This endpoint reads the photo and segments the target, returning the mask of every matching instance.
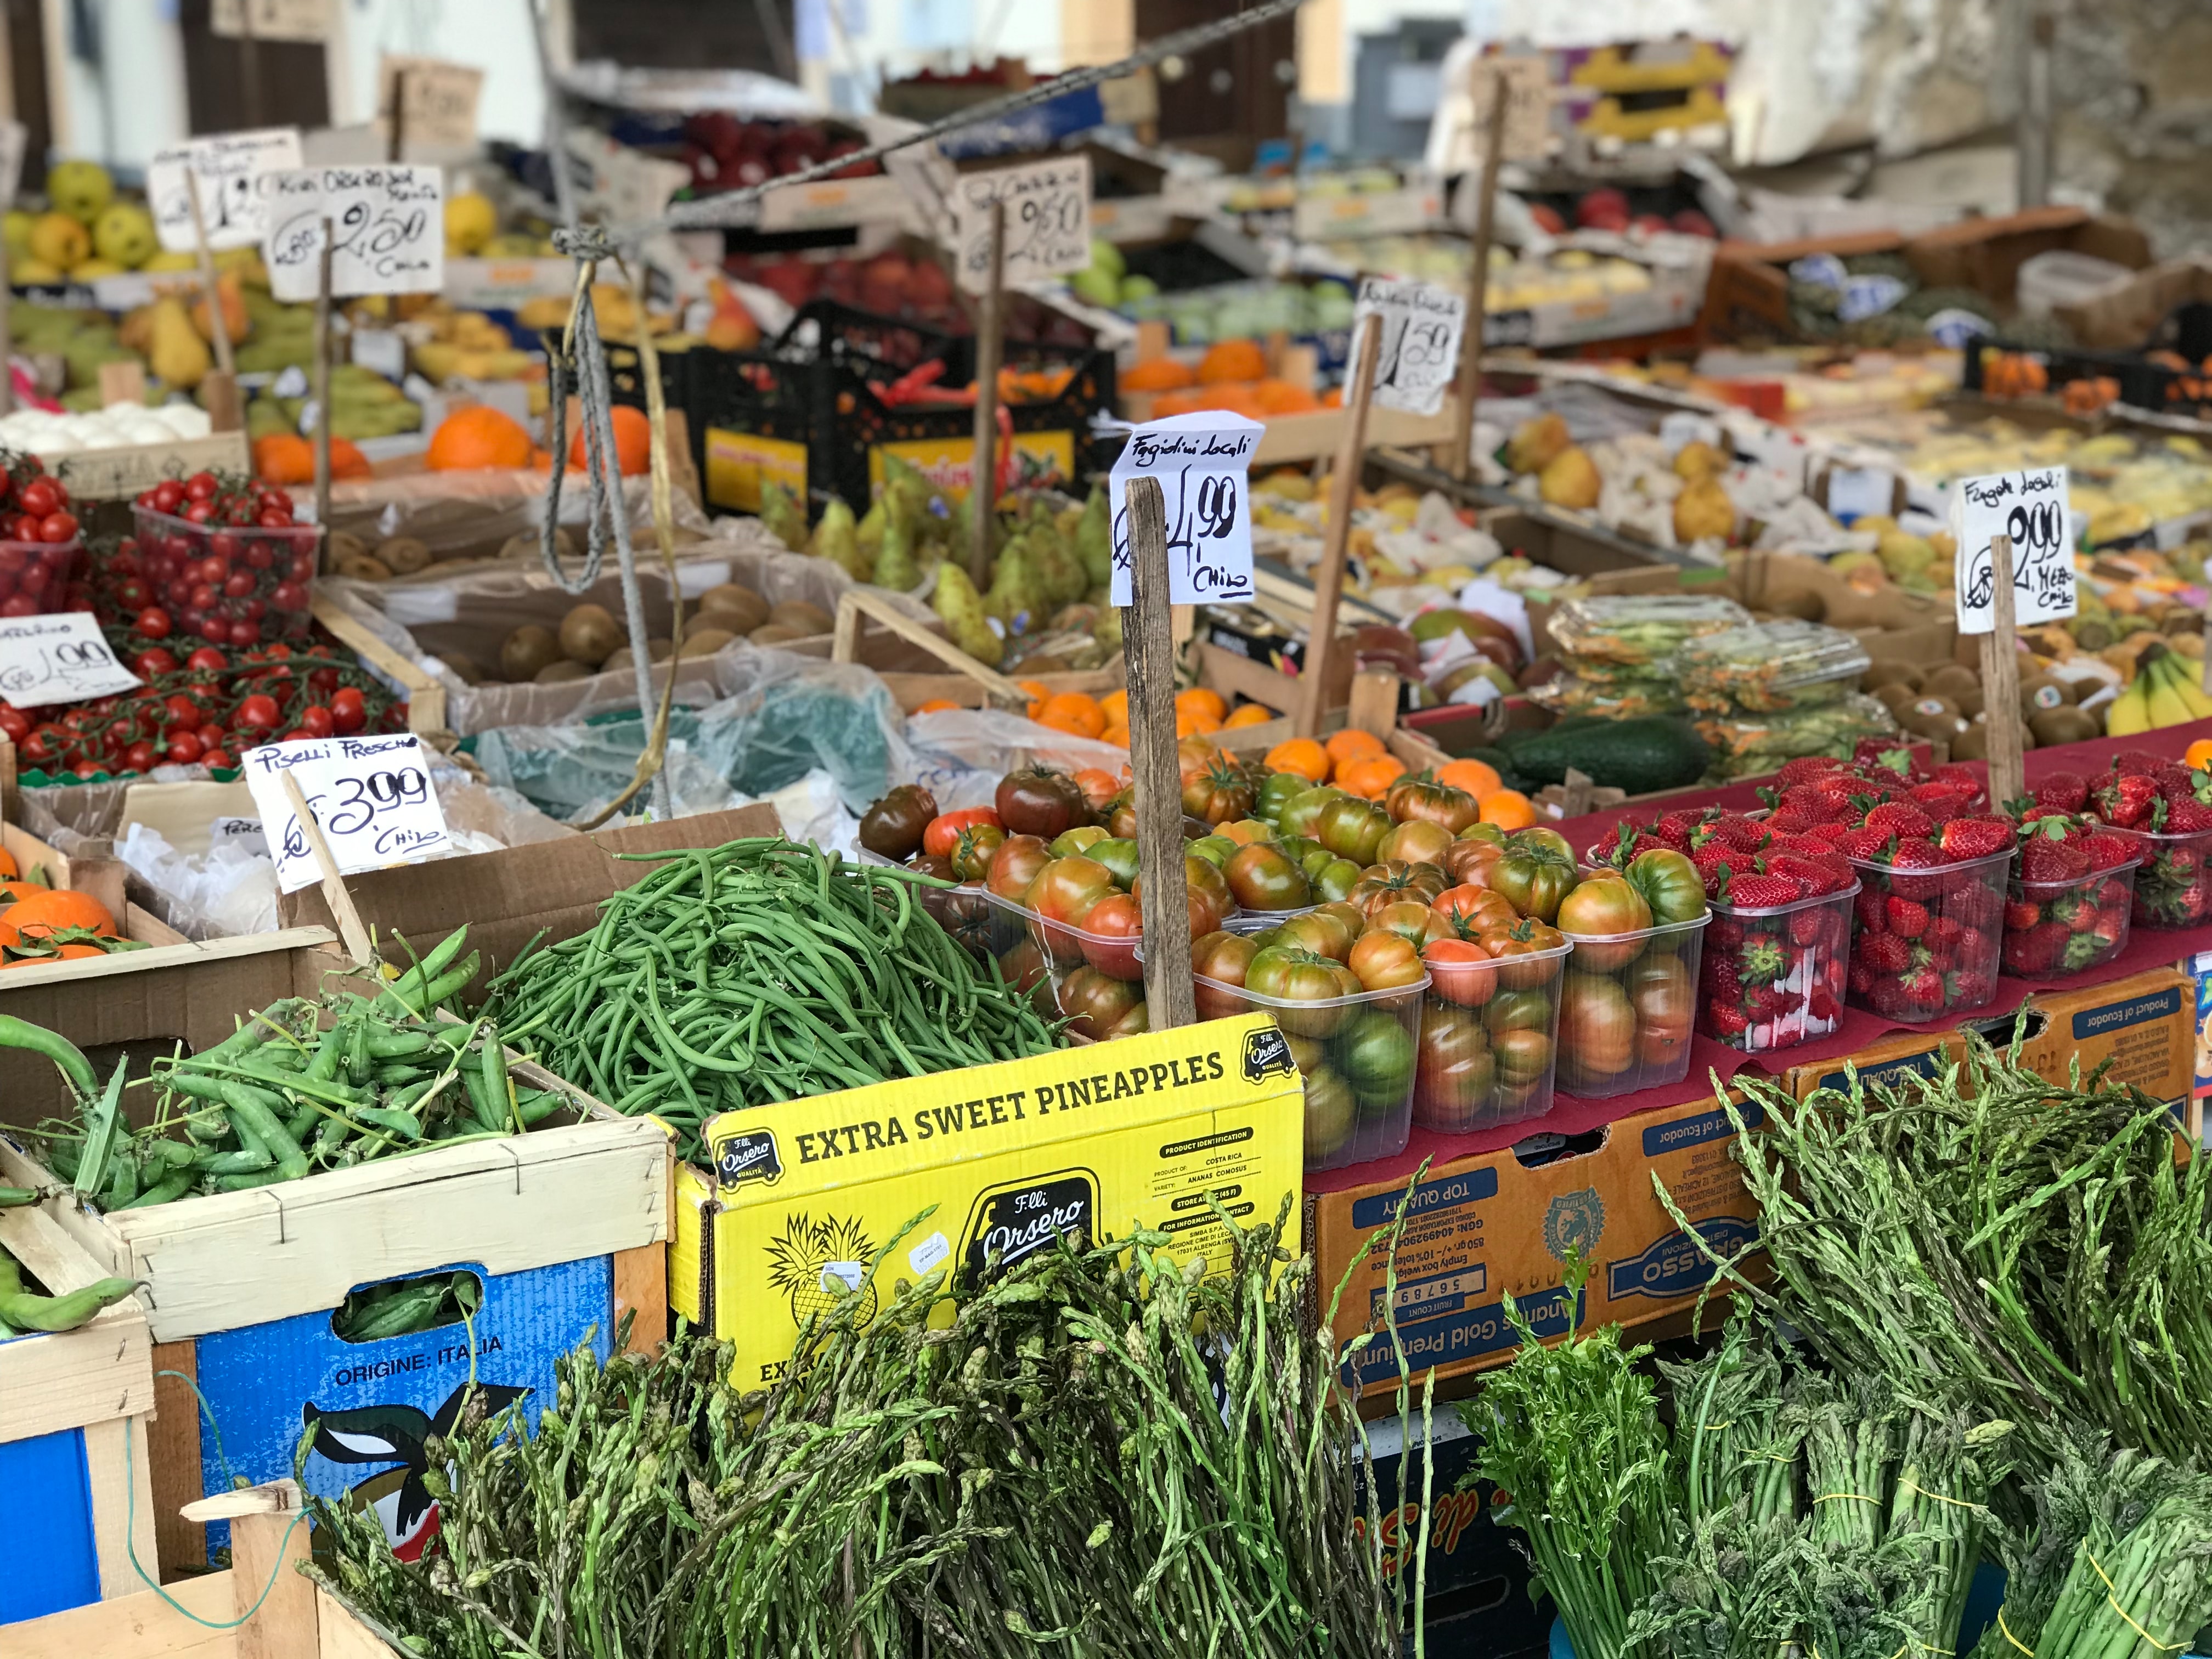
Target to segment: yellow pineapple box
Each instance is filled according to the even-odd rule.
[[[738,1346],[735,1378],[744,1386],[772,1381],[788,1360],[803,1322],[866,1280],[870,1263],[887,1248],[871,1297],[951,1262],[951,1284],[968,1286],[1069,1233],[1080,1246],[1145,1227],[1172,1235],[1179,1257],[1224,1255],[1209,1193],[1241,1226],[1268,1224],[1300,1186],[1303,1153],[1303,1086],[1283,1037],[1266,1015],[1252,1015],[718,1115],[704,1126],[712,1167],[679,1170],[670,1275],[671,1306]]]

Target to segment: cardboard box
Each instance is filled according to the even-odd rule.
[[[0,1338],[0,1483],[9,1498],[0,1515],[0,1543],[11,1565],[0,1577],[0,1626],[131,1593],[139,1586],[127,1563],[131,1547],[150,1559],[154,1536],[147,1422],[155,1403],[151,1342],[142,1304],[133,1297],[108,1308],[76,1331]],[[0,1210],[0,1243],[48,1294],[65,1295],[105,1278],[105,1270],[41,1208]]]
[[[2107,1083],[2130,1085],[2185,1115],[2194,1091],[2196,988],[2191,974],[2161,967],[2118,981],[2039,994],[2020,1017],[2030,1022],[2021,1051],[2021,1064],[2054,1082],[2064,1082],[2076,1060],[2084,1076],[2110,1060]],[[2000,1046],[2010,1040],[2013,1023],[2006,1019],[1989,1036]]]
[[[2136,350],[2144,348],[2172,313],[2185,304],[2212,302],[2212,258],[2198,254],[2153,265],[2124,285],[2086,301],[2055,307],[2053,314],[2069,326],[2078,345],[2093,349]]]
[[[1303,1087],[1280,1034],[1265,1015],[1249,1016],[718,1115],[703,1127],[713,1167],[679,1170],[671,1272],[672,1307],[737,1346],[735,1379],[744,1388],[772,1381],[787,1364],[805,1321],[865,1285],[866,1264],[887,1249],[877,1282],[920,1277],[944,1264],[953,1283],[972,1285],[1066,1232],[1085,1247],[1141,1226],[1174,1235],[1177,1257],[1220,1254],[1221,1232],[1208,1194],[1242,1226],[1270,1223],[1302,1177]]]
[[[1784,1087],[1794,1097],[1802,1101],[1818,1089],[1847,1090],[1855,1069],[1863,1085],[1893,1085],[1909,1077],[1932,1077],[1960,1056],[1964,1046],[1954,1033],[1933,1034],[1900,1033],[1881,1039],[1859,1053],[1847,1057],[1790,1066],[1783,1074]]]
[[[1730,1255],[1753,1237],[1756,1214],[1729,1149],[1735,1133],[1725,1111],[1711,1097],[1626,1118],[1541,1152],[1534,1142],[1434,1167],[1412,1189],[1410,1217],[1395,1254],[1397,1324],[1416,1379],[1433,1365],[1440,1380],[1508,1362],[1519,1342],[1499,1300],[1510,1292],[1540,1336],[1615,1323],[1634,1326],[1686,1309],[1708,1282],[1710,1267],[1697,1245],[1677,1227],[1652,1190],[1655,1174],[1715,1249]],[[1406,1203],[1409,1182],[1404,1179],[1307,1195],[1305,1238],[1318,1263],[1317,1285],[1334,1290],[1360,1250],[1392,1224]],[[1333,1335],[1340,1346],[1370,1330],[1376,1336],[1346,1367],[1364,1395],[1395,1389],[1400,1373],[1385,1322],[1389,1260],[1377,1248],[1352,1271],[1338,1304]],[[1577,1249],[1593,1268],[1577,1308],[1561,1288],[1565,1259]],[[1744,1106],[1747,1123],[1758,1127],[1764,1111]]]

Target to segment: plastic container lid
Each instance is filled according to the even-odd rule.
[[[1734,601],[1716,596],[1656,594],[1587,597],[1559,605],[1548,624],[1553,639],[1565,651],[1579,657],[1623,664],[1652,663],[1673,654],[1686,640],[1750,624],[1751,614]]]
[[[1561,714],[1585,714],[1621,718],[1682,712],[1688,707],[1678,682],[1669,676],[1608,680],[1584,678],[1575,673],[1564,673],[1544,684],[1529,689],[1527,696],[1540,706]]]
[[[2016,297],[2019,313],[2025,317],[2048,316],[2057,306],[2081,303],[2131,282],[2136,273],[2116,262],[2069,250],[2058,249],[2039,253],[2022,263],[2016,275]]]
[[[1733,708],[1755,712],[1777,712],[1838,701],[1870,665],[1870,656],[1858,640],[1838,629],[1790,617],[1705,635],[1685,643],[1675,659],[1681,690],[1692,707],[1726,714]]]
[[[1788,915],[1815,906],[1853,900],[1862,890],[1863,884],[1855,879],[1847,889],[1808,896],[1783,905],[1755,908],[1737,908],[1718,900],[1708,901],[1711,914],[1732,920],[1759,919]]]

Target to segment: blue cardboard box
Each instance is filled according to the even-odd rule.
[[[499,1275],[485,1274],[478,1264],[453,1263],[436,1272],[471,1271],[483,1288],[481,1305],[469,1321],[380,1340],[352,1343],[334,1334],[331,1311],[308,1313],[202,1336],[197,1342],[198,1382],[215,1429],[202,1422],[203,1490],[223,1492],[239,1477],[253,1484],[291,1476],[304,1442],[301,1480],[310,1494],[375,1510],[401,1559],[414,1559],[439,1530],[437,1506],[423,1486],[426,1442],[451,1430],[472,1393],[495,1412],[517,1401],[532,1427],[554,1394],[556,1359],[585,1342],[603,1363],[611,1353],[615,1321],[613,1257],[602,1255]],[[228,1527],[210,1528],[210,1548],[227,1543]]]
[[[100,1599],[101,1586],[83,1430],[70,1429],[0,1443],[0,1487],[9,1497],[0,1507],[0,1557],[10,1564],[0,1576],[0,1626],[65,1610]]]

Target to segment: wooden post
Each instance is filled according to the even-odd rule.
[[[1328,659],[1332,650],[1352,510],[1364,459],[1366,425],[1379,347],[1381,316],[1372,313],[1364,320],[1352,355],[1358,376],[1346,401],[1344,422],[1332,476],[1323,555],[1315,576],[1314,602],[1304,661],[1299,676],[1296,731],[1299,736],[1316,736],[1328,693]]]
[[[0,241],[0,415],[13,410],[13,396],[10,271],[9,268],[9,256],[3,241]]]
[[[185,1505],[181,1512],[189,1522],[229,1522],[232,1540],[232,1585],[237,1625],[231,1641],[240,1659],[294,1659],[318,1653],[317,1587],[297,1569],[310,1556],[310,1536],[304,1514],[304,1497],[294,1481],[281,1480],[261,1486],[217,1493]]]
[[[391,106],[388,152],[390,163],[396,166],[404,161],[404,106],[407,72],[404,67],[394,65],[391,87]]]
[[[234,376],[234,361],[221,300],[216,275],[207,237],[196,171],[188,163],[185,171],[202,285],[210,307],[211,342],[216,368],[227,376]]]
[[[1457,409],[1450,471],[1454,477],[1464,483],[1473,472],[1471,454],[1484,343],[1489,256],[1494,235],[1495,200],[1506,123],[1507,88],[1503,70],[1492,70],[1492,99],[1478,189],[1477,216],[1457,387]],[[1477,88],[1484,71],[1479,60],[1473,71]]]
[[[350,957],[357,963],[370,964],[375,960],[367,930],[345,885],[320,826],[295,776],[288,770],[281,775],[286,797],[301,826],[321,873],[321,888]]]
[[[996,501],[998,375],[1003,349],[1003,270],[1005,250],[1005,205],[1002,200],[993,202],[990,246],[991,275],[978,319],[975,357],[976,392],[970,507],[974,538],[969,557],[969,574],[979,590],[988,586]]]
[[[1981,673],[1986,721],[1986,754],[1990,781],[1990,809],[1994,812],[2024,793],[2024,770],[2011,541],[2002,534],[1990,538],[1992,631],[1980,637]]]
[[[325,217],[321,221],[322,233],[319,256],[319,282],[313,322],[315,425],[313,434],[313,479],[316,524],[326,527],[331,517],[331,289],[334,233],[333,222]],[[330,542],[325,533],[322,545],[326,550]]]
[[[1169,600],[1169,567],[1164,495],[1156,478],[1135,478],[1127,485],[1132,604],[1121,608],[1139,844],[1148,1028],[1157,1031],[1194,1023],[1196,1019],[1174,703],[1174,657]]]

